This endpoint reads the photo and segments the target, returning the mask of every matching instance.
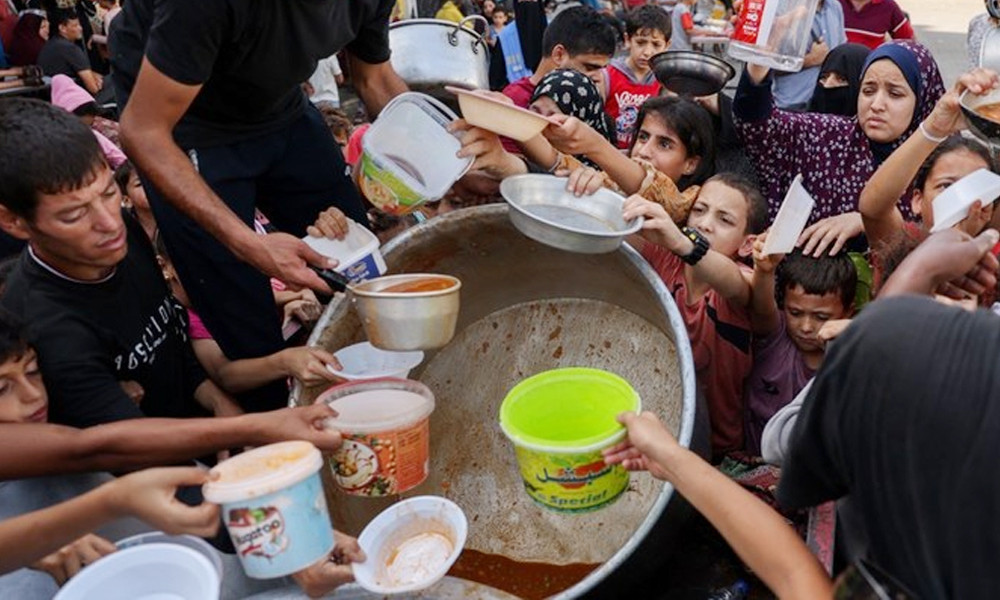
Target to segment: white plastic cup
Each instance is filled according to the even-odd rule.
[[[399,352],[383,350],[375,347],[369,342],[364,342],[342,348],[333,354],[341,365],[343,369],[336,369],[329,365],[329,370],[337,376],[349,381],[357,381],[384,378],[394,378],[405,379],[411,370],[423,361],[424,353],[420,351]]]
[[[86,567],[64,585],[55,596],[54,600],[186,600],[218,600],[220,593],[220,575],[209,559],[196,550],[177,544],[169,543],[165,544],[153,543],[125,549],[111,554]]]
[[[318,449],[305,441],[289,441],[256,448],[218,464],[211,472],[219,477],[203,485],[204,499],[221,505],[223,519],[247,576],[256,579],[268,579],[286,576],[309,566],[326,556],[334,547],[333,531],[319,474],[323,459]]]
[[[116,546],[119,550],[123,550],[147,544],[175,544],[196,550],[208,559],[212,564],[221,578],[224,573],[224,569],[222,559],[218,551],[201,538],[189,535],[169,535],[163,532],[155,531],[136,535],[117,541]]]
[[[395,504],[381,513],[367,525],[357,540],[367,558],[364,563],[351,563],[356,582],[363,588],[377,594],[407,593],[425,589],[442,579],[461,553],[467,537],[468,523],[462,509],[452,501],[439,496],[418,496]]]

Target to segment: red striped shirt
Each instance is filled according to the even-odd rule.
[[[885,41],[886,34],[895,39],[910,39],[914,38],[914,32],[906,16],[895,0],[872,0],[859,10],[855,9],[851,0],[840,0],[843,7],[846,33],[848,42],[863,44],[873,49]]]

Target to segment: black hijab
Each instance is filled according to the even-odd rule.
[[[847,86],[838,88],[825,88],[817,81],[808,111],[852,117],[857,114],[857,101],[864,64],[870,52],[869,48],[861,44],[847,43],[836,47],[829,52],[820,69],[820,77],[830,72],[839,73],[847,82]]]
[[[799,415],[778,491],[778,500],[786,507],[803,507],[843,498],[841,508],[860,535],[846,530],[847,538],[865,540],[867,548],[847,547],[848,559],[866,558],[892,575],[921,598],[993,598],[1000,587],[1000,571],[995,564],[1000,552],[1000,527],[995,520],[1000,502],[1000,480],[996,468],[1000,454],[1000,317],[986,311],[968,312],[919,297],[902,297],[879,301],[866,308],[830,349]]]

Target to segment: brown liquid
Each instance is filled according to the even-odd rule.
[[[420,279],[396,284],[383,289],[379,292],[400,293],[413,293],[439,291],[451,288],[455,285],[454,280],[438,277],[429,277]]]
[[[990,120],[1000,122],[1000,103],[991,103],[976,108],[975,111],[976,112],[985,118]]]
[[[451,576],[473,581],[496,588],[527,600],[541,600],[567,589],[580,581],[600,565],[575,563],[567,565],[557,565],[535,562],[518,562],[501,555],[489,554],[466,548],[448,572]]]

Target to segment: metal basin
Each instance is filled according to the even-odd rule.
[[[677,94],[696,97],[707,96],[720,92],[735,75],[735,69],[725,61],[713,55],[697,51],[677,50],[669,50],[653,56],[650,61],[651,66],[658,81],[667,89]]]
[[[629,558],[642,542],[645,558],[658,557],[670,538],[660,529],[673,489],[645,474],[634,474],[629,488],[616,503],[595,512],[569,515],[549,511],[533,503],[523,489],[512,449],[498,425],[498,408],[506,392],[523,378],[548,369],[567,366],[586,366],[610,370],[627,379],[642,397],[643,406],[658,413],[686,447],[691,443],[695,418],[695,376],[684,326],[666,288],[644,260],[626,244],[609,254],[589,255],[560,251],[525,238],[509,223],[507,205],[492,205],[455,211],[411,229],[382,248],[390,272],[431,272],[454,275],[462,280],[462,304],[455,338],[441,350],[429,352],[426,361],[409,375],[431,387],[436,397],[436,408],[431,418],[431,466],[428,481],[404,495],[433,494],[448,497],[462,507],[471,523],[466,548],[523,562],[597,565],[584,579],[552,592],[554,598],[578,598],[596,590],[617,571],[626,572],[640,557]],[[330,303],[309,342],[332,351],[362,340],[363,329],[354,310],[342,297]],[[356,535],[371,518],[398,498],[377,499],[348,497],[331,484],[329,470],[322,469],[335,528]],[[307,404],[322,390],[296,388],[292,401]],[[643,541],[655,525],[657,549],[651,551]],[[523,576],[513,566],[506,577],[516,581]],[[623,593],[617,581],[608,598]]]
[[[960,96],[960,103],[961,109],[972,131],[979,137],[992,146],[1000,144],[1000,122],[982,116],[977,110],[983,106],[1000,102],[1000,90],[992,90],[984,95],[974,95],[967,90]]]

